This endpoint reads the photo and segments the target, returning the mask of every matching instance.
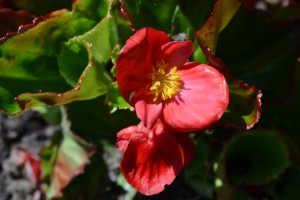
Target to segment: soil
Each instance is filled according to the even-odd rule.
[[[49,142],[51,137],[60,127],[56,125],[49,125],[44,120],[37,112],[29,111],[20,116],[11,118],[6,116],[2,113],[0,113],[0,200],[45,200],[46,198],[40,188],[40,185],[31,180],[27,175],[24,167],[18,161],[18,149],[22,148],[33,155],[38,156],[41,149]],[[161,194],[150,196],[145,196],[141,194],[136,194],[134,200],[208,200],[201,196],[185,183],[181,175],[179,175],[173,183],[173,184],[169,186]],[[116,185],[116,178],[114,173],[118,170],[118,163],[110,160],[109,153],[115,153],[115,149],[109,149],[113,152],[104,152],[103,158],[108,166],[107,178],[104,180],[100,180],[107,189],[106,194],[97,197],[95,200],[123,200],[125,192],[121,187]]]

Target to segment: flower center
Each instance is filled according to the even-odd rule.
[[[152,100],[156,101],[161,95],[161,99],[164,100],[170,99],[176,94],[177,94],[181,85],[180,80],[180,75],[177,71],[177,67],[175,65],[167,74],[165,70],[167,68],[167,64],[162,60],[157,62],[156,67],[153,67],[153,71],[150,75],[152,82],[150,89],[150,94],[154,94],[154,99]]]

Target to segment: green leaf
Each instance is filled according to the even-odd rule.
[[[210,16],[213,9],[214,5],[216,2],[216,0],[187,0],[183,1],[181,0],[177,0],[180,10],[191,26],[192,31],[198,30],[199,28],[203,26],[203,25]]]
[[[178,4],[175,8],[173,16],[171,20],[171,28],[170,35],[175,35],[171,38],[176,40],[177,34],[184,34],[184,39],[192,39],[193,37],[193,35],[192,34],[194,29],[193,29],[191,24],[190,23],[190,22],[183,13],[179,5]]]
[[[78,0],[74,2],[73,9],[72,8],[75,18],[84,18],[92,20],[96,22],[105,17],[109,14],[111,6],[113,0]]]
[[[127,110],[118,110],[118,112],[110,113],[109,107],[103,103],[106,101],[104,96],[97,97],[99,98],[86,101],[79,101],[71,103],[67,105],[67,109],[68,115],[72,123],[71,129],[77,134],[81,137],[88,141],[92,142],[96,144],[100,144],[101,140],[115,141],[117,132],[126,127],[139,123],[135,113]]]
[[[110,109],[111,114],[119,109],[129,109],[130,111],[134,111],[134,108],[124,99],[120,93],[117,82],[113,82],[108,88],[105,102],[106,101]]]
[[[77,85],[77,82],[82,74],[84,70],[88,65],[92,66],[91,56],[92,52],[90,48],[88,43],[82,41],[77,39],[72,39],[65,43],[58,58],[58,62],[60,73],[68,83],[74,87]]]
[[[116,46],[115,45],[111,53],[111,60],[113,64],[113,66],[110,71],[113,77],[116,78],[116,65],[117,61],[120,51],[121,51],[120,46],[118,43]]]
[[[6,96],[11,101],[17,96],[22,93],[27,92],[37,93],[43,91],[52,91],[61,92],[70,88],[59,74],[55,56],[61,42],[64,41],[67,36],[66,24],[68,24],[70,17],[70,12],[66,11],[61,11],[45,21],[33,24],[31,29],[8,38],[0,44],[1,57],[0,58],[0,85],[7,91]],[[23,109],[22,107],[18,108],[18,104],[16,100],[13,105],[9,107],[4,107],[4,105],[0,105],[0,109],[13,114],[19,113]]]
[[[99,23],[90,31],[83,35],[78,37],[79,41],[80,40],[86,41],[92,44],[91,48],[93,52],[93,62],[97,64],[102,65],[106,64],[110,59],[112,48],[116,45],[116,41],[114,40],[113,29],[115,28],[113,22],[109,19],[111,19],[109,16],[105,18]]]
[[[58,58],[59,65],[61,74],[68,82],[70,84],[77,88],[80,87],[78,91],[82,93],[78,95],[78,97],[82,96],[86,99],[94,98],[105,93],[107,85],[112,81],[108,72],[105,68],[105,64],[110,60],[110,54],[112,50],[112,45],[114,45],[110,43],[110,23],[108,18],[105,18],[91,30],[85,34],[81,36],[75,37],[67,42],[63,48],[61,54]],[[77,83],[78,79],[80,81]]]
[[[71,102],[75,100],[85,100],[94,98],[105,93],[106,87],[102,81],[104,81],[97,76],[103,77],[103,73],[98,75],[97,72],[96,66],[93,66],[91,60],[88,65],[84,70],[77,84],[73,89],[61,94],[62,93],[56,93],[46,92],[33,94],[31,93],[24,93],[18,96],[16,99],[22,109],[28,109],[34,106],[49,105],[53,106],[56,105],[66,104]],[[86,43],[82,43],[87,49],[90,46]],[[91,49],[89,53],[91,56]],[[91,87],[93,89],[91,92]]]
[[[250,184],[256,184],[256,185],[268,183],[271,180],[275,178],[284,171],[289,163],[288,151],[285,145],[279,136],[269,131],[258,130],[256,131],[251,131],[242,133],[234,139],[226,146],[225,151],[226,172],[231,181],[235,184],[239,184],[243,183]]]
[[[194,34],[198,41],[200,43],[205,46],[209,48],[212,53],[215,54],[215,53],[217,46],[219,34],[227,25],[236,13],[239,7],[240,7],[241,1],[237,0],[218,0],[215,6],[211,16],[208,21],[204,24],[204,26]]]
[[[143,27],[149,26],[150,27],[167,32],[167,33],[171,32],[171,23],[173,15],[175,11],[176,5],[176,0],[157,1],[159,0],[137,1],[133,1],[121,0],[122,11],[126,17],[130,22],[133,29],[137,30]]]
[[[245,84],[240,81],[233,80],[230,82],[228,82],[228,85],[230,93],[230,101],[228,106],[225,112],[220,121],[220,123],[237,128],[242,129],[244,128],[249,129],[253,127],[255,123],[257,123],[260,117],[261,105],[261,99],[262,95],[261,91],[255,88],[256,87],[251,87]]]
[[[48,106],[42,106],[38,107],[34,107],[32,110],[39,112],[43,118],[47,123],[52,125],[56,125],[60,124],[61,120],[61,114],[60,107],[58,106],[52,106],[54,107]]]
[[[120,53],[121,49],[119,44],[118,44],[115,46],[114,47],[111,53],[111,60],[114,65],[116,65],[118,57]]]
[[[77,11],[71,12],[64,10],[59,11],[49,14],[48,18],[38,18],[35,23],[27,27],[18,34],[5,38],[0,45],[0,78],[0,83],[2,87],[0,91],[0,95],[6,97],[0,101],[0,108],[9,114],[19,114],[35,106],[48,105],[59,105],[78,100],[84,100],[94,98],[105,93],[106,87],[111,81],[108,73],[105,68],[106,63],[109,62],[111,49],[114,44],[110,44],[110,30],[112,26],[109,21],[109,17],[105,18],[96,25],[96,19],[99,19],[100,14],[91,15],[90,11],[86,14],[83,13],[84,9],[95,5],[95,1],[77,1],[74,7]],[[97,6],[104,5],[103,2],[96,2]],[[108,8],[105,14],[108,15]],[[84,33],[84,35],[80,36],[77,35]],[[45,20],[40,23],[39,20]]]

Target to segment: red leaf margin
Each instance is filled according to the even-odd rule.
[[[46,20],[49,17],[40,16],[39,17],[35,17],[32,22],[24,25],[20,25],[17,31],[15,32],[8,32],[4,37],[0,38],[0,44],[5,42],[8,39],[14,36],[15,35],[19,34],[28,30],[34,27],[39,23]]]
[[[247,94],[251,95],[247,98],[252,98],[256,105],[251,115],[253,119],[251,123],[245,122],[245,124],[239,124],[235,122],[226,121],[221,118],[219,124],[223,124],[227,126],[231,126],[240,129],[250,129],[259,121],[261,113],[261,109],[262,101],[261,103],[262,92],[254,86],[250,86],[246,84],[242,81],[236,79],[231,76],[229,70],[220,58],[218,58],[214,55],[216,50],[218,38],[219,33],[223,30],[234,16],[239,8],[241,4],[241,2],[237,0],[231,0],[230,2],[223,0],[218,0],[215,6],[210,18],[208,20],[200,30],[194,32],[194,35],[197,39],[198,43],[207,59],[209,64],[219,70],[225,77],[228,85],[237,85]],[[230,91],[231,94],[233,91]]]
[[[17,11],[7,8],[0,8],[0,23],[2,27],[0,29],[0,42],[3,38],[7,37],[5,35],[11,32],[12,32],[16,31],[20,26],[20,28],[26,24],[30,24],[35,17],[35,16],[25,10],[21,10]]]

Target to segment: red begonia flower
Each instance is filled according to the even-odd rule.
[[[118,148],[123,151],[123,155],[120,168],[123,175],[129,183],[141,193],[147,195],[151,195],[159,193],[164,190],[164,186],[171,184],[180,171],[187,165],[189,164],[194,154],[194,142],[186,135],[184,133],[172,132],[166,128],[160,120],[158,120],[151,130],[148,129],[141,124],[123,129],[117,135],[118,139],[117,144]]]
[[[219,71],[209,65],[192,62],[186,62],[192,53],[194,47],[192,41],[185,41],[181,42],[175,41],[171,41],[165,33],[148,27],[138,31],[128,39],[119,56],[116,67],[117,82],[121,93],[124,97],[136,110],[137,115],[147,128],[151,129],[157,119],[159,119],[173,130],[185,132],[199,130],[209,127],[221,117],[228,105],[229,99],[228,87],[224,77]]]

